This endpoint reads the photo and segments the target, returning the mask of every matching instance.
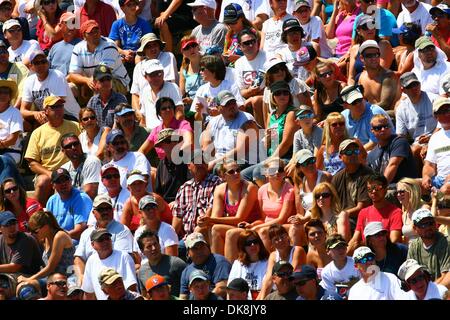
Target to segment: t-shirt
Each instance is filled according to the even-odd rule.
[[[210,26],[206,27],[199,25],[194,28],[191,33],[191,36],[194,36],[198,42],[200,46],[201,51],[204,52],[210,47],[214,45],[218,46],[223,50],[225,40],[225,36],[228,30],[228,28],[224,24],[214,20]]]
[[[176,164],[166,158],[159,162],[157,169],[155,185],[155,193],[161,195],[167,203],[171,203],[175,200],[177,192],[184,183],[191,178],[191,176],[186,163]]]
[[[285,294],[280,294],[277,290],[267,295],[264,300],[296,300],[298,296],[297,292],[296,292],[295,288]]]
[[[19,110],[13,106],[9,106],[6,110],[0,113],[0,141],[6,139],[9,135],[18,132],[19,136],[14,145],[8,146],[8,149],[13,149],[21,152],[21,140],[20,133],[23,132],[23,119]],[[17,164],[20,160],[20,153],[5,153],[13,157]]]
[[[395,17],[389,10],[382,8],[377,8],[373,16],[375,19],[375,26],[378,31],[378,35],[381,37],[391,37],[393,34],[391,29],[397,28],[397,22]],[[356,33],[357,24],[359,20],[364,13],[360,13],[355,19],[355,23],[353,27],[352,38],[355,39]],[[372,15],[373,11],[365,13]]]
[[[50,50],[48,55],[48,59],[50,64],[50,68],[60,71],[64,76],[68,75],[70,62],[73,49],[76,44],[82,40],[77,38],[70,43],[63,40],[58,42],[54,44]]]
[[[396,230],[401,232],[402,226],[402,213],[401,209],[388,202],[386,204],[383,208],[376,209],[373,205],[362,209],[359,213],[357,221],[356,230],[360,232],[364,241],[364,229],[367,224],[371,222],[382,222],[383,228],[389,232]]]
[[[43,102],[46,96],[56,96],[65,97],[64,112],[78,119],[80,107],[73,94],[68,84],[64,75],[59,71],[50,69],[48,75],[44,81],[40,81],[35,73],[31,75],[24,82],[22,99],[26,102],[31,103],[39,110],[43,110]]]
[[[85,5],[82,5],[80,12],[80,25],[82,25],[85,21],[90,20],[95,20],[99,25],[100,32],[102,36],[106,37],[109,35],[113,22],[117,19],[117,15],[115,10],[113,6],[104,2],[110,2],[108,1],[98,1],[94,11],[89,15]],[[120,10],[120,6],[118,9]]]
[[[191,132],[193,131],[189,122],[185,120],[178,120],[174,117],[171,121],[168,127],[174,129],[176,134],[183,135],[185,131]],[[149,135],[148,134],[147,140],[152,142],[155,144],[157,141],[159,132],[164,129],[162,123],[154,128],[153,129]],[[155,151],[157,152],[159,159],[164,159],[165,157],[165,153],[163,148],[159,147],[155,147]]]
[[[436,171],[438,176],[445,177],[450,174],[450,130],[442,129],[432,135],[429,141],[428,146],[427,155],[424,159],[436,165],[437,170]]]
[[[431,299],[435,300],[437,299],[441,301],[446,291],[447,292],[448,291],[447,287],[444,286],[440,284],[437,284],[429,280],[427,289],[426,294],[423,300],[431,300]],[[403,299],[406,300],[418,300],[416,295],[413,290],[404,293],[404,295]]]
[[[113,208],[113,212],[114,220],[120,223],[125,202],[129,199],[131,195],[128,189],[122,188],[121,189],[119,193],[116,197],[111,197],[112,201]],[[96,222],[96,220],[95,216],[92,211],[91,212],[88,219],[88,226],[95,226]],[[102,192],[97,193],[101,195]]]
[[[422,91],[420,100],[417,104],[413,104],[409,97],[402,99],[396,109],[396,134],[407,135],[416,141],[418,137],[424,134],[431,134],[436,127],[437,123],[436,118],[433,116],[432,105],[435,99],[439,96],[429,92]]]
[[[429,11],[432,7],[431,5],[422,2],[418,2],[419,4],[417,8],[411,14],[407,9],[402,3],[402,8],[401,12],[397,15],[397,25],[400,26],[407,22],[412,22],[421,26],[423,35],[426,31],[426,25],[434,22],[430,15]]]
[[[251,263],[247,265],[242,264],[239,260],[235,260],[232,266],[228,279],[227,285],[233,280],[237,278],[242,278],[248,283],[249,287],[248,299],[252,301],[252,296],[250,291],[259,291],[261,290],[264,277],[267,271],[267,260],[260,260],[256,262]]]
[[[41,50],[39,43],[35,40],[23,40],[22,44],[17,48],[12,50],[12,46],[8,48],[9,56],[9,61],[12,62],[22,62],[28,57],[30,53],[36,50]]]
[[[403,292],[400,287],[400,280],[394,275],[390,273],[385,273],[380,271],[372,278],[367,282],[362,279],[357,282],[350,290],[348,300],[395,300],[403,296]]]
[[[281,38],[283,22],[289,19],[295,19],[295,17],[290,14],[285,14],[281,19],[277,20],[270,18],[263,23],[261,32],[264,33],[264,45],[263,49],[267,54],[269,58],[277,53],[277,51],[283,48],[288,46],[287,43],[282,42]]]
[[[265,213],[266,217],[265,222],[270,221],[278,217],[285,201],[294,201],[294,189],[292,185],[288,183],[284,183],[281,194],[281,197],[275,201],[270,200],[268,194],[268,190],[269,182],[259,188],[258,193],[258,201],[262,201],[262,206],[261,210]]]
[[[393,273],[391,274],[397,275],[398,271],[400,267],[407,259],[408,247],[407,245],[399,243],[387,243],[386,250],[386,257],[382,260],[376,261],[377,266],[379,267],[381,271],[386,272]]]
[[[303,131],[303,129],[299,129],[299,130],[295,132],[294,136],[293,147],[293,154],[302,149],[307,149],[314,153],[315,148],[319,149],[322,144],[322,134],[323,130],[318,126],[314,126],[311,134],[307,136]]]
[[[161,221],[159,228],[157,231],[161,252],[165,252],[166,248],[174,245],[178,245],[178,237],[173,227],[165,222]],[[147,228],[144,224],[143,226],[138,227],[134,234],[133,249],[134,252],[138,252],[143,260],[145,257],[139,248],[137,240]]]
[[[240,5],[246,18],[250,21],[254,21],[259,14],[265,14],[269,15],[270,8],[268,0],[253,0],[249,1],[243,0],[225,0],[222,1],[219,19],[220,22],[223,22],[224,16],[224,10],[226,6],[232,3],[235,3]]]
[[[148,22],[138,17],[136,22],[133,26],[126,23],[125,18],[122,18],[113,22],[110,33],[109,34],[109,38],[115,41],[120,40],[122,50],[131,50],[136,51],[140,46],[140,40],[142,37],[144,35],[152,32],[152,28]]]
[[[383,174],[389,162],[392,157],[401,157],[402,159],[397,169],[397,171],[392,181],[393,183],[397,182],[404,177],[417,178],[418,174],[410,146],[406,138],[396,135],[392,135],[388,144],[384,146],[376,145],[374,149],[370,152],[369,152],[367,160],[370,167],[376,172]]]
[[[450,73],[450,62],[442,60],[438,57],[436,64],[432,68],[425,70],[422,63],[417,63],[415,58],[413,71],[417,76],[417,77],[421,84],[422,91],[430,92],[436,94],[442,94],[442,84],[444,80],[446,75]],[[418,53],[414,53],[415,56]],[[435,50],[440,50],[439,48]]]
[[[264,51],[260,50],[257,55],[253,60],[249,61],[247,57],[243,56],[235,62],[235,71],[238,79],[237,84],[240,90],[247,89],[252,86],[253,82],[258,75],[258,70],[264,70],[264,64],[266,61],[266,54]]]
[[[97,157],[89,155],[88,154],[85,160],[82,165],[75,169],[71,161],[69,161],[60,167],[67,169],[71,175],[72,181],[74,187],[82,189],[83,185],[94,183],[98,184],[100,180],[101,162]]]
[[[31,236],[22,232],[18,232],[16,240],[12,245],[7,245],[4,236],[0,233],[0,265],[13,263],[14,264],[22,265],[21,273],[28,275],[32,275],[38,272],[41,266],[43,266],[42,256],[36,240]]]
[[[299,23],[303,29],[305,35],[304,40],[308,42],[313,42],[311,41],[319,39],[320,52],[320,56],[324,58],[330,58],[333,54],[331,49],[328,44],[323,23],[320,17],[316,16],[312,16],[309,22],[305,24]]]
[[[92,145],[89,147],[88,143],[88,139],[87,132],[83,130],[83,132],[78,136],[81,144],[83,152],[90,155],[95,156],[97,152],[101,137],[105,128],[106,127],[101,127],[99,131],[95,137],[94,137]]]
[[[64,120],[62,125],[56,128],[50,126],[48,122],[35,129],[31,134],[27,149],[25,155],[25,159],[29,159],[34,160],[41,164],[45,168],[52,171],[59,168],[68,161],[67,157],[61,152],[60,141],[62,136],[68,133],[73,133],[77,135],[81,132],[80,131],[78,124],[72,121]]]
[[[354,261],[352,257],[347,256],[347,260],[345,265],[342,269],[338,269],[333,260],[329,263],[322,269],[321,274],[321,279],[320,285],[326,290],[335,292],[339,292],[338,287],[337,289],[336,284],[343,286],[350,286],[355,280],[360,278],[360,273],[355,267]]]

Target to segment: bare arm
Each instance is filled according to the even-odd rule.
[[[172,222],[172,226],[177,234],[180,235],[182,234],[182,219],[175,216],[173,216]]]
[[[1,264],[0,267],[0,273],[16,273],[21,271],[23,267],[21,264],[9,263],[5,264]]]
[[[263,281],[261,289],[257,298],[257,300],[262,300],[271,292],[273,284],[272,277],[272,270],[275,263],[275,252],[272,252],[269,257],[267,266],[267,270],[263,279]]]
[[[362,241],[362,237],[360,231],[356,230],[355,230],[354,234],[351,240],[349,241],[347,251],[347,255],[351,256],[356,248],[357,248],[361,245]]]
[[[96,196],[98,192],[98,183],[88,183],[83,186],[83,191],[88,194],[91,199],[93,200]]]
[[[391,183],[395,176],[397,172],[399,166],[401,162],[402,162],[404,158],[402,157],[391,157],[387,166],[384,171],[384,175],[387,179],[389,184],[390,183]]]
[[[339,0],[335,0],[334,5],[333,12],[330,18],[330,19],[329,23],[325,26],[325,32],[328,39],[332,39],[335,38],[336,24],[336,18],[338,14],[339,10]]]
[[[431,179],[436,173],[436,164],[432,163],[429,161],[425,160],[422,172],[422,185],[424,189],[429,190],[431,187]]]
[[[78,223],[80,224],[76,224],[73,230],[68,231],[68,233],[72,239],[74,239],[79,240],[82,232],[87,228],[87,224],[85,223]]]
[[[75,256],[74,259],[74,267],[75,273],[77,277],[78,284],[82,285],[85,269],[85,262],[81,257],[77,256]]]
[[[260,13],[262,14],[258,14],[254,21],[252,21],[253,26],[257,29],[260,30],[262,29],[262,25],[264,21],[265,21],[270,17],[266,14]]]
[[[29,158],[25,159],[29,162],[29,166],[32,171],[36,174],[41,175],[46,175],[49,177],[51,176],[52,172],[43,167],[40,163],[32,159],[27,159]]]
[[[390,241],[393,243],[402,243],[402,234],[401,230],[391,230],[390,233],[389,238],[390,236]]]
[[[221,297],[224,298],[226,297],[226,289],[227,281],[225,280],[223,280],[216,283],[215,287],[212,292]]]
[[[125,203],[123,209],[121,220],[121,222],[122,224],[127,226],[128,228],[131,223],[132,218],[133,214],[131,203],[131,199],[128,199]]]
[[[5,148],[7,148],[14,145],[19,137],[20,133],[21,132],[16,132],[8,135],[4,140],[0,140],[0,149]]]
[[[274,151],[272,156],[275,157],[281,157],[292,147],[294,134],[298,129],[298,125],[296,124],[295,117],[295,113],[290,111],[287,115],[283,132],[283,137],[281,142]]]
[[[356,219],[361,209],[362,209],[370,205],[370,203],[368,202],[358,202],[356,207],[351,208],[344,210],[348,213],[349,217],[352,217]]]
[[[397,95],[398,83],[396,79],[394,74],[392,74],[388,77],[387,77],[383,80],[381,93],[380,97],[380,101],[377,104],[381,107],[386,110],[390,110],[394,108],[394,105],[395,99]]]
[[[138,151],[139,152],[145,155],[149,152],[154,148],[154,142],[150,140],[146,139],[144,143],[141,146]]]
[[[164,253],[167,255],[178,257],[178,245],[176,244],[171,246],[165,247]]]
[[[351,237],[351,232],[349,218],[348,214],[345,210],[339,214],[337,221],[337,230],[339,234],[343,236],[346,241],[349,241]]]
[[[355,65],[357,51],[359,50],[359,46],[360,45],[356,44],[352,46],[350,50],[350,59],[349,64],[348,79],[347,84],[350,85],[355,85],[356,83],[355,78],[356,74]]]

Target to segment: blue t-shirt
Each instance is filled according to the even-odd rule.
[[[60,41],[54,44],[50,50],[48,55],[48,59],[50,63],[50,68],[61,71],[65,76],[68,75],[69,67],[73,49],[76,44],[82,40],[77,38],[69,43],[64,41]]]
[[[397,28],[397,22],[395,17],[389,10],[383,9],[379,9],[375,16],[374,16],[377,21],[378,17],[380,21],[379,26],[379,33],[378,33],[380,37],[391,37],[390,40],[392,46],[395,47],[399,45],[399,40],[397,35],[392,33],[392,29]],[[352,38],[355,39],[356,35],[356,27],[359,19],[364,13],[360,13],[356,18],[353,27]],[[377,28],[378,26],[377,22],[376,24]]]
[[[131,50],[135,51],[139,48],[140,44],[140,40],[142,37],[144,35],[152,32],[152,28],[149,23],[139,17],[134,25],[129,25],[126,23],[124,18],[122,18],[113,22],[109,36],[113,41],[120,40],[121,44],[121,48],[124,50]]]
[[[231,268],[231,264],[226,260],[224,256],[217,254],[211,254],[207,260],[203,265],[195,265],[192,263],[187,266],[183,271],[181,278],[181,283],[180,294],[189,294],[189,276],[194,269],[199,269],[204,271],[210,277],[211,289],[212,290],[218,282],[228,279]]]
[[[75,188],[72,188],[72,193],[70,198],[66,200],[62,200],[59,194],[56,193],[50,197],[46,205],[46,209],[53,213],[58,223],[61,227],[67,231],[73,230],[76,224],[82,223],[88,221],[89,214],[92,209],[92,201],[86,193],[82,192]]]

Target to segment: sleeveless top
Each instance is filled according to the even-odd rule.
[[[412,223],[408,223],[407,220],[407,218],[405,214],[403,214],[402,219],[403,224],[402,229],[402,235],[408,238],[408,242],[410,242],[415,239],[419,237],[418,236],[414,231]]]
[[[288,106],[284,112],[277,118],[275,112],[270,116],[269,124],[269,128],[275,128],[278,135],[278,144],[280,144],[283,138],[283,134],[287,115],[290,111],[294,111],[296,109],[292,106]],[[286,158],[288,159],[292,158],[293,147],[292,144],[288,151],[284,154],[283,155],[279,155],[281,159],[282,158]],[[268,156],[271,156],[275,150],[272,146],[268,149]]]
[[[327,158],[327,154],[325,149],[323,152],[324,166],[325,171],[329,172],[330,174],[334,175],[339,171],[345,167],[343,162],[342,161],[339,157],[339,153],[337,152],[330,154],[329,158]]]
[[[306,211],[311,209],[314,201],[313,194],[312,192],[304,192],[302,189],[299,194],[302,200],[302,206]],[[323,175],[323,171],[319,170],[318,171],[318,175],[316,181],[316,185],[320,182]],[[306,182],[305,181],[305,177],[303,177],[303,186]]]
[[[333,3],[329,3],[325,0],[322,0],[322,4],[324,5],[325,10],[324,10],[326,18],[326,24],[328,24],[334,9],[334,5]]]
[[[323,119],[325,119],[330,113],[335,112],[341,113],[344,109],[341,101],[339,98],[332,102],[333,103],[326,104],[322,102],[320,98],[318,100],[319,105],[323,114]]]
[[[333,215],[330,221],[326,222],[323,222],[324,225],[326,230],[327,236],[330,236],[336,233],[338,233],[337,230],[337,220],[338,216],[337,215]]]
[[[289,256],[289,260],[288,262],[292,264],[293,260],[293,255],[295,247],[293,246],[292,245]],[[281,260],[279,253],[276,249],[275,252],[275,263]]]
[[[130,222],[129,229],[134,233],[140,225],[141,219],[141,218],[140,214],[133,214]]]
[[[233,205],[229,204],[228,191],[228,185],[226,185],[224,203],[224,215],[225,217],[236,216],[238,209],[242,199],[242,185],[241,185],[239,193],[239,198],[237,204]],[[249,215],[246,220],[247,222],[251,223],[259,219],[260,217],[259,204],[257,200],[254,204],[252,209]]]
[[[203,79],[200,74],[201,73],[189,74],[186,69],[183,69],[182,71],[185,79],[185,88],[186,96],[193,99],[195,96],[197,89],[204,83]]]
[[[73,272],[70,272],[69,267],[73,265],[74,263],[74,258],[75,248],[73,245],[72,247],[63,249],[61,257],[59,262],[54,271],[54,273],[60,273],[68,275],[69,275]],[[49,251],[43,252],[43,254],[42,258],[46,266],[47,264],[48,266],[50,255],[51,257],[51,248]]]

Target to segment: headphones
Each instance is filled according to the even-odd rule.
[[[422,268],[423,274],[428,282],[433,281],[433,278],[429,270],[425,268]],[[411,289],[410,285],[404,280],[401,280],[401,289],[406,292],[410,291]]]

